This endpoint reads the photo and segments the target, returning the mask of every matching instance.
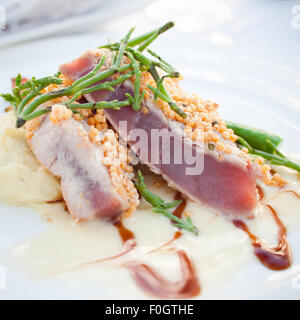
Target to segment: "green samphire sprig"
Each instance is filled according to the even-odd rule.
[[[20,74],[16,77],[15,86],[11,93],[0,95],[13,106],[17,116],[16,128],[20,128],[28,121],[45,114],[51,112],[51,107],[43,107],[43,104],[59,97],[71,97],[68,101],[64,103],[66,107],[71,109],[75,113],[80,109],[97,109],[112,108],[117,110],[122,107],[131,105],[134,110],[139,111],[146,92],[144,90],[140,95],[140,82],[142,71],[148,71],[154,75],[154,69],[159,68],[167,74],[163,77],[154,77],[157,84],[157,88],[151,89],[156,97],[160,97],[168,103],[173,110],[185,118],[185,114],[168,95],[163,85],[163,80],[165,76],[178,77],[179,73],[168,63],[151,50],[147,51],[157,59],[153,60],[141,53],[161,34],[165,32],[174,26],[174,22],[169,22],[161,27],[132,39],[131,38],[135,28],[131,28],[124,38],[119,42],[102,46],[104,48],[110,48],[114,53],[112,62],[110,67],[106,70],[100,71],[105,61],[104,55],[94,69],[86,75],[76,81],[69,86],[59,89],[44,93],[43,90],[51,84],[61,85],[63,80],[59,78],[59,73],[51,76],[38,79],[32,78],[31,80],[24,83]],[[114,101],[102,101],[95,103],[89,103],[79,104],[75,102],[80,96],[100,90],[107,90],[114,91],[116,87],[134,75],[135,76],[134,89],[134,95],[126,94],[127,99],[124,101],[112,100]],[[131,63],[121,65],[122,59],[124,55],[128,57]],[[112,76],[118,74],[117,78],[112,80]]]
[[[183,229],[193,233],[198,236],[199,231],[193,223],[191,218],[187,216],[186,220],[182,219],[171,213],[169,209],[173,208],[177,206],[181,203],[181,200],[176,200],[170,203],[166,203],[162,198],[155,194],[150,191],[145,184],[143,175],[139,169],[138,174],[138,179],[134,182],[135,186],[143,198],[152,206],[152,210],[156,213],[163,215],[172,221],[178,229]]]

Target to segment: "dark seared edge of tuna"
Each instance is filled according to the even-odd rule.
[[[78,129],[79,123],[72,118],[54,124],[49,120],[49,116],[45,116],[35,131],[33,136],[29,142],[34,153],[38,160],[53,174],[61,179],[61,184],[63,196],[71,215],[78,220],[91,220],[95,218],[100,218],[108,220],[116,219],[126,208],[124,203],[112,185],[109,174],[99,158],[99,149],[89,141],[84,140]]]
[[[151,164],[150,157],[151,153],[156,153],[161,161],[164,149],[161,143],[158,149],[151,150],[151,129],[166,129],[171,132],[170,123],[160,109],[154,106],[150,108],[150,112],[134,111],[130,106],[124,107],[120,110],[114,110],[108,109],[104,111],[108,120],[117,132],[119,130],[120,121],[127,121],[127,132],[118,132],[123,139],[127,139],[129,144],[134,147],[136,141],[130,141],[129,132],[134,129],[143,129],[147,134],[147,143],[144,148],[148,148],[148,157],[146,158],[141,150],[134,150],[143,162],[147,164],[155,172],[162,175],[170,184],[190,198],[199,203],[203,203],[212,207],[226,214],[235,215],[251,216],[253,211],[257,204],[256,185],[256,175],[251,165],[228,160],[228,158],[221,160],[207,152],[197,154],[200,158],[204,160],[204,168],[202,173],[198,175],[186,175],[186,170],[190,165],[185,162],[184,157],[182,164],[171,163],[166,165],[160,161],[158,164]],[[86,95],[85,98],[90,102],[96,102],[104,100],[108,101],[116,99],[121,101],[126,99],[125,93],[132,93],[132,88],[125,83],[119,86],[112,92],[103,90]],[[74,71],[78,66],[78,62],[74,67],[70,62],[67,66],[63,65],[60,70],[70,77],[74,80],[83,75],[83,71],[79,68],[78,72]],[[185,148],[193,148],[192,143],[187,143],[180,133],[178,132],[177,138],[175,134],[175,146],[171,143],[170,147],[171,161],[173,158],[174,148],[182,148],[182,143],[186,143]],[[84,63],[85,73],[89,72],[93,67],[95,63],[90,56],[90,68]]]
[[[120,129],[119,121],[127,121],[127,134],[123,132],[118,132],[122,137],[127,136],[129,145],[134,145],[136,141],[131,141],[129,132],[134,129],[142,129],[146,131],[148,139],[146,148],[148,149],[148,158],[143,157],[147,152],[143,152],[143,147],[139,150],[134,150],[144,163],[148,164],[156,173],[162,174],[164,178],[182,192],[195,201],[204,203],[229,214],[250,214],[255,206],[257,201],[255,176],[251,173],[251,168],[238,165],[229,161],[220,160],[210,154],[205,153],[203,159],[203,155],[198,153],[199,161],[204,161],[204,165],[203,172],[199,175],[186,175],[186,169],[192,166],[186,162],[184,157],[182,157],[182,164],[178,164],[174,163],[174,149],[179,148],[183,148],[181,143],[186,143],[182,136],[178,133],[170,144],[170,151],[165,149],[161,142],[158,149],[152,150],[151,143],[151,130],[156,129],[160,130],[167,129],[170,133],[170,128],[164,116],[160,110],[155,110],[155,112],[146,113],[133,111],[129,106],[118,111],[114,110],[106,110],[105,112],[109,121],[116,130]],[[127,88],[121,87],[107,99],[125,99],[124,93],[129,91]],[[162,158],[164,152],[170,152],[171,164],[164,164]],[[159,164],[151,164],[151,153],[158,153]],[[188,143],[184,148],[192,148],[191,144]],[[94,100],[93,95],[89,95],[88,100]]]

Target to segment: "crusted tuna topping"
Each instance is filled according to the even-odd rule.
[[[97,110],[95,115],[90,115],[87,119],[87,121],[89,125],[94,127],[98,130],[104,130],[108,129],[108,126],[106,117],[103,111],[104,110]]]
[[[265,184],[272,186],[283,187],[286,185],[287,181],[281,177],[278,173],[274,172],[273,171],[271,167],[267,164],[265,164],[265,162],[263,158],[259,157],[257,157],[254,161],[258,164],[262,175],[262,179]]]
[[[138,193],[132,181],[133,177],[133,168],[128,164],[130,159],[129,159],[127,147],[125,147],[118,142],[118,136],[113,130],[109,129],[104,134],[101,140],[98,141],[102,144],[103,155],[104,153],[103,161],[103,165],[107,167],[111,177],[112,183],[118,192],[120,196],[129,201],[131,207],[125,212],[125,216],[129,215],[136,209],[139,204],[139,198]],[[92,127],[91,131],[95,141],[96,132],[94,127]]]
[[[237,148],[235,144],[238,138],[232,129],[227,128],[225,121],[218,114],[218,104],[210,100],[204,100],[195,95],[189,95],[180,87],[179,83],[184,77],[177,78],[165,78],[164,83],[166,89],[172,98],[182,109],[186,113],[186,118],[182,117],[171,108],[170,105],[158,97],[155,105],[159,107],[168,119],[180,122],[184,125],[184,134],[192,140],[205,144],[209,150],[216,150],[219,154],[219,159],[223,158],[222,154],[229,154],[234,153],[249,162],[253,161],[248,154],[248,148]],[[263,158],[257,158],[254,160],[257,164],[261,179],[268,185],[282,187],[287,183],[278,173],[272,174],[272,168],[266,164]],[[150,99],[154,104],[154,96],[151,90],[149,90],[148,85],[155,87],[156,84],[152,76],[149,72],[143,72],[141,80],[141,89],[146,91],[145,99]]]
[[[164,85],[170,96],[185,113],[186,117],[182,117],[171,108],[168,103],[159,98],[154,101],[154,93],[148,88],[148,84],[156,88],[156,83],[150,73],[142,71],[140,91],[145,90],[144,102],[141,108],[141,112],[145,114],[149,112],[146,101],[149,99],[159,107],[167,118],[184,124],[184,134],[192,140],[202,143],[206,146],[208,150],[216,152],[221,161],[225,155],[233,153],[248,163],[252,161],[248,153],[247,148],[237,148],[235,143],[239,137],[233,133],[233,129],[227,128],[225,121],[221,119],[218,113],[218,109],[219,105],[213,101],[201,99],[196,95],[188,95],[180,86],[180,81],[184,78],[165,78]],[[108,125],[104,110],[81,109],[77,109],[77,112],[73,114],[73,118],[78,121],[86,120],[87,124],[91,127],[90,134],[90,139],[97,144],[98,134],[99,130],[108,130]],[[266,184],[274,186],[283,186],[286,182],[277,174],[272,174],[271,166],[266,165],[261,158],[260,160],[255,160],[261,178]],[[99,49],[101,50],[89,51],[86,54],[94,57],[95,61],[99,61],[105,55],[105,62],[99,71],[106,70],[111,67],[113,56],[113,52],[108,49]],[[69,109],[55,106],[50,116],[53,123],[67,119],[73,112]],[[67,75],[61,74],[60,77],[64,82],[60,85],[52,84],[44,90],[48,92],[54,90],[58,90],[69,85],[73,82]],[[121,65],[131,62],[127,56],[122,56]],[[58,98],[50,102],[63,102],[63,98]],[[111,78],[116,79],[121,75],[118,73]],[[134,74],[130,79],[133,84],[135,80]],[[131,70],[125,70],[123,74],[128,72]]]
[[[189,95],[180,87],[180,82],[183,78],[182,76],[175,78],[165,78],[164,85],[170,96],[181,108],[186,113],[186,118],[182,117],[172,109],[168,103],[158,97],[155,102],[153,92],[148,88],[148,84],[156,88],[156,83],[152,76],[148,71],[143,71],[141,77],[140,93],[145,90],[144,102],[149,99],[159,107],[168,119],[180,122],[184,125],[184,134],[192,140],[205,144],[210,151],[217,151],[220,161],[226,153],[229,155],[233,153],[249,163],[253,161],[248,154],[248,148],[237,148],[235,144],[238,138],[232,129],[227,128],[225,121],[219,116],[218,112],[219,104],[210,100],[204,100],[195,94]],[[269,165],[265,164],[263,158],[254,159],[257,165],[256,167],[260,174],[258,175],[267,185],[283,187],[287,182],[277,173],[273,174],[272,169]],[[89,125],[93,126],[99,130],[108,128],[105,113],[101,110],[97,110],[96,115],[89,110],[80,110],[83,115],[73,115],[78,120],[82,120],[82,116],[87,120]],[[113,52],[108,49],[99,49],[92,52],[99,61],[104,54],[105,58],[105,63],[101,68],[102,71],[111,67]],[[127,56],[122,56],[121,65],[125,65],[127,63],[131,63]],[[150,113],[145,103],[141,106],[141,111],[145,114]],[[135,79],[135,74],[129,79],[133,85]],[[112,77],[115,79],[121,74],[116,74]],[[128,69],[122,73],[129,73]]]
[[[182,109],[186,114],[185,118],[182,117],[171,108],[168,103],[159,98],[157,100],[156,104],[169,119],[183,123],[185,126],[185,132],[187,136],[196,141],[207,143],[212,142],[218,151],[223,151],[227,153],[231,153],[233,149],[229,146],[225,146],[222,140],[234,142],[239,138],[234,134],[233,130],[227,128],[225,121],[221,119],[217,112],[218,104],[209,100],[204,100],[195,95],[189,95],[180,87],[179,82],[183,77],[178,78],[165,78],[164,83],[166,89],[172,98]],[[146,98],[150,99],[154,99],[152,92],[148,89],[148,85],[155,87],[156,83],[149,72],[143,72],[141,80],[141,90],[147,90]]]
[[[40,123],[40,118],[36,118],[26,123],[26,138],[29,140],[31,140],[34,134],[34,131],[39,127]]]
[[[95,115],[95,121],[96,127],[92,125],[91,124],[88,136],[91,142],[101,147],[103,154],[102,164],[107,168],[110,175],[112,184],[116,189],[119,195],[125,200],[129,202],[130,206],[128,210],[124,213],[125,217],[129,216],[137,207],[139,204],[139,198],[138,193],[132,181],[134,175],[132,166],[129,165],[130,160],[127,147],[124,146],[119,143],[118,136],[113,130],[109,129],[102,133],[97,127],[107,128],[106,116],[100,113]]]
[[[69,109],[65,108],[67,107],[61,104],[57,104],[52,107],[52,110],[50,114],[50,121],[54,124],[56,124],[61,121],[67,120],[72,116],[73,112]]]

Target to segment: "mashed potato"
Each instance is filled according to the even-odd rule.
[[[15,129],[15,123],[16,119],[13,111],[0,115],[0,201],[13,205],[24,205],[29,206],[43,203],[49,201],[53,201],[61,199],[61,190],[59,181],[44,168],[36,159],[29,147],[26,140],[24,129]]]

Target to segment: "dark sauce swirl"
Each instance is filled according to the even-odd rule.
[[[268,247],[265,243],[253,234],[250,231],[244,222],[240,220],[233,220],[233,224],[238,228],[242,230],[247,233],[251,241],[255,254],[261,263],[266,267],[273,270],[282,270],[286,269],[291,266],[292,258],[290,248],[286,236],[287,231],[285,227],[279,218],[275,210],[269,205],[264,205],[269,211],[272,215],[278,227],[278,242],[277,246],[272,248]]]
[[[185,198],[183,198],[182,194],[179,192],[177,192],[174,198],[174,200],[180,200],[182,201],[173,212],[173,214],[179,218],[181,218],[186,207],[187,203]]]
[[[264,197],[264,191],[261,186],[257,184],[256,187],[258,196],[260,201],[262,201]]]
[[[293,195],[299,199],[300,199],[300,194],[295,191],[291,190],[287,190],[283,192],[289,193]]]
[[[137,264],[133,264],[129,266],[132,275],[134,279],[138,286],[151,295],[163,298],[174,299],[179,299],[188,298],[196,296],[200,294],[201,288],[198,280],[197,273],[193,264],[187,254],[184,250],[177,250],[176,253],[179,258],[181,269],[181,279],[176,282],[170,281],[161,276],[160,274],[148,265],[141,263]]]
[[[144,263],[134,261],[124,264],[125,267],[129,269],[134,280],[139,287],[150,295],[162,298],[175,299],[191,298],[200,294],[201,288],[195,267],[185,250],[173,248],[179,259],[181,273],[180,280],[174,282],[166,279],[150,266]],[[113,224],[117,229],[124,245],[125,246],[129,241],[136,243],[134,233],[126,228],[121,221],[118,221]],[[175,195],[175,200],[182,200],[182,201],[173,212],[174,215],[181,217],[186,207],[186,201],[179,192]],[[174,241],[182,236],[181,231],[176,231],[172,239],[171,239],[164,244],[153,250],[149,253],[153,253],[160,250],[164,247],[169,246]]]
[[[190,298],[200,294],[201,289],[196,270],[191,260],[188,255],[184,250],[171,247],[172,251],[177,254],[180,262],[180,267],[181,273],[178,281],[171,281],[165,278],[156,270],[147,264],[136,261],[132,261],[124,264],[123,266],[130,270],[131,275],[138,286],[147,293],[153,296],[161,298],[176,299]],[[286,236],[287,230],[279,218],[274,208],[267,204],[265,206],[273,217],[278,227],[278,243],[276,247],[270,247],[252,233],[244,222],[237,219],[233,220],[233,225],[247,233],[251,241],[255,254],[261,263],[266,267],[273,270],[284,270],[291,266],[292,258],[288,242]],[[117,221],[112,224],[117,228],[125,249],[122,253],[93,262],[97,263],[106,261],[116,259],[130,252],[137,244],[135,236],[133,232],[125,227],[121,221]],[[187,204],[181,193],[177,192],[175,196],[175,200],[183,200],[172,213],[181,219]],[[165,247],[169,247],[174,241],[182,236],[182,232],[178,230],[174,233],[173,238],[148,253],[158,252]],[[257,185],[257,192],[260,202],[264,197],[264,192],[261,186]],[[300,199],[300,195],[296,192],[291,190],[283,191],[288,192]]]

